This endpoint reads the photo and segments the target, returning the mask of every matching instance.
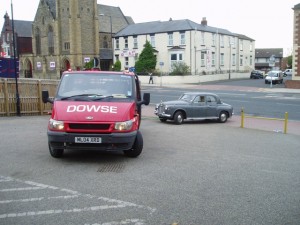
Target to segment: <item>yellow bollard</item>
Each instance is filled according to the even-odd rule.
[[[244,128],[244,110],[242,107],[241,112],[241,128]]]
[[[285,116],[284,125],[284,134],[288,133],[287,132],[287,128],[288,118],[288,112],[285,112]]]

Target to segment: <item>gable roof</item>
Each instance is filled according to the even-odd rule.
[[[28,21],[14,20],[14,28],[16,32],[18,37],[32,37],[32,21]]]
[[[283,56],[283,48],[256,48],[255,51],[255,58],[268,58],[272,55],[273,55],[277,58],[282,58]]]
[[[131,17],[127,16],[125,16],[120,8],[120,7],[109,6],[107,5],[98,4],[97,7],[98,7],[99,19],[100,29],[99,27],[100,32],[109,33],[111,32],[110,22],[111,24],[112,22],[112,33],[116,33],[122,29],[130,24],[134,23]],[[112,21],[109,20],[111,19]]]
[[[235,34],[230,32],[230,31],[224,29],[212,27],[206,25],[198,24],[190,20],[186,19],[182,20],[178,20],[160,21],[147,22],[143,23],[131,24],[126,27],[118,32],[115,36],[116,37],[139,35],[159,33],[165,33],[179,31],[184,31],[195,30],[208,32],[225,34],[235,36]]]

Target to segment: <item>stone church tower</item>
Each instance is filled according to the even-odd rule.
[[[59,79],[62,72],[69,69],[76,70],[80,70],[84,67],[85,63],[99,57],[99,20],[98,9],[96,0],[40,0],[36,15],[32,25],[33,51],[33,57],[29,60],[33,63],[32,68],[34,71],[35,77],[40,78]]]

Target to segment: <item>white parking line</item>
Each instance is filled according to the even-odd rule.
[[[32,198],[28,199],[24,199],[10,200],[6,200],[0,201],[0,204],[14,203],[19,202],[32,202],[45,200],[58,199],[66,199],[77,198],[80,196],[78,195],[69,195],[67,196],[62,196],[46,197]]]

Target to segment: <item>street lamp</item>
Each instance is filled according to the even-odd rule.
[[[112,57],[112,66],[114,63],[114,59],[113,52],[114,46],[112,34],[113,33],[112,28],[112,16],[110,15],[106,15],[101,13],[101,14],[98,15],[102,16],[106,16],[110,18],[110,33],[111,43]]]

